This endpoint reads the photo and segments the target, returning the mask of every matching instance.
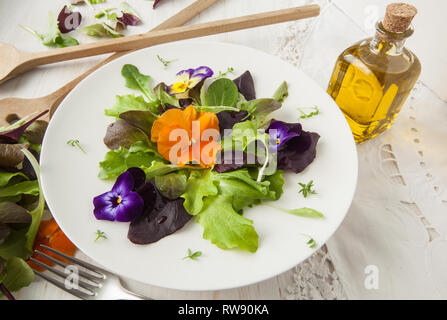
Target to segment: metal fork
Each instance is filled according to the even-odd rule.
[[[40,261],[30,257],[30,260],[57,276],[57,278],[51,277],[46,273],[34,271],[36,275],[46,280],[61,289],[81,299],[86,300],[153,300],[147,297],[133,293],[124,287],[122,280],[117,276],[103,269],[81,260],[69,256],[45,245],[39,245],[43,248],[71,262],[72,264],[66,263],[58,259],[52,257],[36,249],[35,253],[51,261],[65,270],[63,271],[58,268],[51,267]],[[86,270],[78,268],[81,267]]]

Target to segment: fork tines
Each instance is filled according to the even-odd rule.
[[[45,269],[56,275],[58,277],[52,277],[45,273],[34,271],[36,275],[44,279],[63,290],[81,299],[90,299],[97,295],[96,289],[100,289],[102,286],[101,282],[106,279],[106,271],[86,262],[76,259],[54,249],[44,245],[39,245],[43,248],[55,254],[59,257],[63,258],[71,262],[73,264],[68,264],[47,254],[35,249],[35,253],[63,268],[63,271],[58,268],[52,267],[34,258],[30,258],[31,261]],[[83,267],[86,271],[79,269],[79,266]]]

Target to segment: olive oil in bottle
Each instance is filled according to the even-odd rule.
[[[343,112],[351,128],[356,142],[361,143],[373,138],[387,130],[392,124],[401,109],[419,77],[421,70],[421,64],[415,55],[404,47],[405,40],[415,32],[411,26],[411,21],[417,13],[417,9],[410,5],[402,3],[395,3],[388,6],[384,20],[377,23],[376,27],[377,31],[375,37],[363,40],[348,48],[339,56],[329,83],[328,92]]]

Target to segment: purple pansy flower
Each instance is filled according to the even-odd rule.
[[[200,83],[204,79],[212,77],[214,73],[210,68],[205,66],[202,66],[195,69],[191,69],[183,70],[176,74],[176,78],[173,85],[168,88],[168,94],[175,95],[181,98],[187,98],[186,93]]]
[[[290,140],[295,137],[301,136],[302,128],[299,123],[295,124],[288,124],[281,121],[273,121],[270,125],[268,129],[268,133],[270,134],[270,139],[272,142],[270,148],[273,151],[279,150],[283,146]]]
[[[140,180],[141,173],[137,170],[142,170],[137,168],[133,168],[120,175],[114,185],[111,191],[105,193],[94,198],[93,203],[95,207],[94,212],[95,217],[99,220],[104,220],[124,222],[130,222],[141,216],[144,206],[144,202],[142,198],[135,190],[141,182]]]

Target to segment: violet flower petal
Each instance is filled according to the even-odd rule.
[[[275,134],[271,139],[275,145],[277,149],[279,149],[288,142],[291,138],[298,137],[301,133],[301,124],[297,127],[294,125],[287,124],[281,121],[273,121],[270,125],[268,129],[268,133],[273,133],[273,130],[275,130]]]
[[[145,181],[145,172],[138,168],[131,168],[119,176],[112,189],[112,190],[96,197],[93,200],[95,217],[100,220],[104,220],[124,222],[129,222],[134,220],[143,214],[144,204],[143,198],[136,192],[134,192],[135,186],[141,187]]]
[[[99,220],[103,220],[114,221],[116,216],[115,212],[114,203],[115,199],[116,199],[111,192],[107,192],[103,194],[98,196],[93,199],[93,203],[95,207],[94,212],[94,216]]]
[[[212,77],[214,73],[211,68],[205,66],[201,66],[193,70],[193,75],[192,73],[191,78],[198,78],[201,80]]]
[[[137,192],[131,192],[121,197],[121,201],[115,208],[115,217],[116,221],[123,222],[130,222],[141,216],[144,206],[144,202]]]
[[[133,177],[131,173],[127,171],[126,171],[118,177],[111,191],[113,193],[119,196],[124,196],[133,191],[135,182]]]

